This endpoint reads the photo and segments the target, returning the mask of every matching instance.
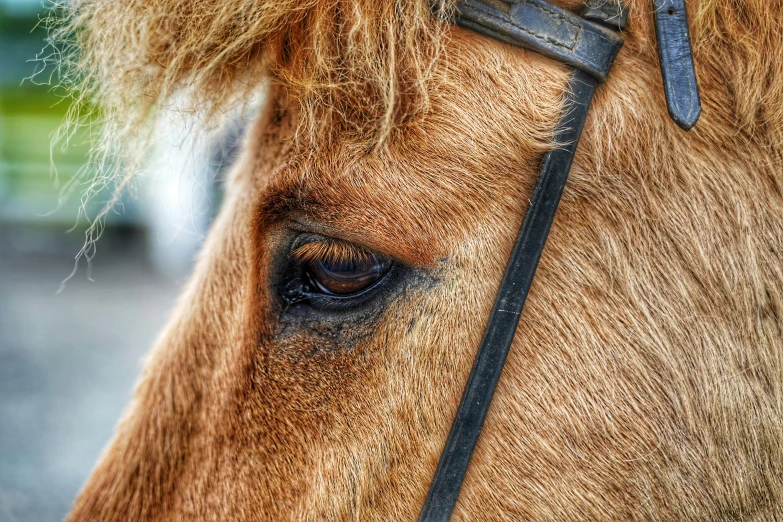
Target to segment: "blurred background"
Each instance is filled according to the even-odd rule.
[[[82,186],[62,202],[61,191],[86,163],[87,144],[76,139],[68,149],[50,151],[51,138],[68,110],[57,89],[27,79],[40,67],[34,60],[44,47],[45,31],[38,23],[45,12],[41,0],[0,0],[0,522],[61,521],[108,439],[129,398],[145,354],[163,326],[219,204],[221,182],[234,157],[246,117],[238,117],[205,140],[193,141],[182,124],[162,129],[158,158],[133,198],[125,195],[107,219],[107,225],[90,265],[83,259],[75,266],[75,257],[84,244],[85,219],[77,220]],[[109,197],[111,186],[87,205],[87,214],[93,217]]]

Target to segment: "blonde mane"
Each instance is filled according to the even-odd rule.
[[[433,78],[433,68],[442,48],[448,25],[438,21],[450,18],[456,0],[398,0],[387,2],[364,0],[134,0],[121,2],[94,0],[57,1],[50,20],[50,42],[56,54],[61,81],[74,101],[63,135],[68,136],[96,110],[102,127],[94,136],[93,161],[102,166],[113,157],[130,169],[127,158],[138,160],[146,146],[150,123],[175,93],[186,92],[188,102],[177,110],[197,112],[208,122],[245,97],[267,78],[281,85],[300,116],[297,137],[311,144],[328,139],[326,130],[338,129],[371,147],[383,144],[395,128],[425,110],[429,104],[427,83]],[[690,5],[696,52],[708,47],[733,62],[742,55],[741,67],[726,71],[727,81],[744,89],[734,109],[742,127],[750,133],[770,131],[774,147],[783,143],[779,130],[783,121],[783,71],[776,57],[761,51],[780,47],[781,31],[773,11],[777,2],[703,0]],[[633,20],[650,18],[650,2],[627,1]],[[123,169],[108,169],[115,175]],[[625,46],[639,46],[633,40]]]
[[[52,39],[59,49],[77,47],[79,56],[67,65],[68,87],[86,94],[104,111],[108,130],[121,132],[145,122],[153,110],[181,89],[191,93],[190,109],[212,114],[224,107],[227,100],[252,90],[267,75],[284,86],[290,98],[301,107],[301,130],[309,138],[319,137],[326,126],[340,124],[368,139],[380,144],[395,126],[427,107],[426,83],[441,46],[444,25],[434,20],[433,9],[446,15],[451,5],[432,6],[425,0],[402,0],[397,2],[298,0],[267,1],[243,0],[228,2],[220,0],[131,0],[127,2],[78,1],[59,4],[59,13],[66,22],[53,24]]]

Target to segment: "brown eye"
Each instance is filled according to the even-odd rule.
[[[375,284],[389,271],[392,261],[388,257],[369,251],[351,243],[335,240],[325,240],[306,243],[295,250],[292,255],[302,269],[303,279],[310,291],[327,295],[346,296],[359,293]]]
[[[307,265],[306,270],[312,285],[324,294],[347,295],[358,293],[368,288],[381,279],[388,270],[391,264],[389,260],[373,254],[363,255],[345,259],[319,259],[311,261]]]

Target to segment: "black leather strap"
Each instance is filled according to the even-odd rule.
[[[543,0],[461,0],[457,4],[455,23],[484,35],[518,46],[529,49],[584,71],[601,81],[605,81],[614,60],[622,45],[622,38],[612,30],[577,16]]]
[[[626,27],[629,13],[628,8],[622,4],[621,0],[586,0],[582,15],[583,18],[590,20],[609,27],[614,30],[622,30]]]
[[[521,228],[504,274],[491,315],[427,497],[418,522],[447,522],[453,509],[518,324],[542,252],[562,194],[593,94],[598,83],[596,79],[584,71],[576,70],[570,82],[564,112],[557,127],[556,142],[565,144],[552,150],[546,155]]]
[[[606,78],[614,58],[622,45],[622,39],[607,29],[574,16],[540,0],[528,0],[511,3],[488,0],[494,7],[485,6],[474,0],[460,1],[458,24],[513,44],[532,49],[575,66],[575,70],[569,83],[563,113],[557,126],[555,140],[561,144],[546,154],[518,236],[509,259],[493,308],[452,426],[419,518],[419,522],[447,522],[451,515],[519,322],[528,293],[563,191],[594,92],[599,82]],[[605,17],[604,22],[611,27],[620,25]],[[589,33],[595,38],[584,38]]]
[[[684,130],[690,130],[698,119],[701,113],[700,99],[693,59],[685,4],[685,0],[654,0],[654,16],[661,70],[665,91],[668,111],[672,119]]]

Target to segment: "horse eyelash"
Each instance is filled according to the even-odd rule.
[[[335,264],[365,261],[374,255],[364,249],[346,242],[333,240],[325,240],[323,241],[315,241],[307,243],[299,247],[291,253],[292,258],[299,263],[309,263],[317,261],[322,261]]]

